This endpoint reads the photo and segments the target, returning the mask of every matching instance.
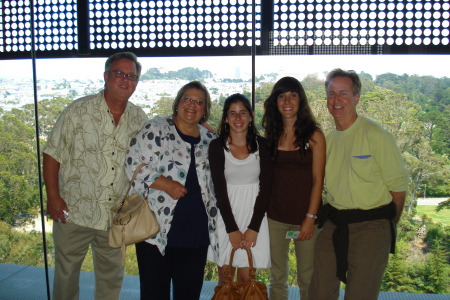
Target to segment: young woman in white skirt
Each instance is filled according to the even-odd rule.
[[[251,105],[249,100],[241,94],[235,94],[230,96],[225,100],[222,117],[218,131],[218,138],[211,142],[209,148],[209,159],[215,194],[219,210],[216,233],[218,244],[218,259],[213,257],[211,248],[208,259],[218,264],[219,285],[223,283],[225,276],[225,271],[228,265],[232,248],[236,249],[232,266],[237,268],[237,281],[249,281],[249,267],[246,249],[251,249],[253,256],[253,267],[258,268],[270,268],[270,254],[269,237],[266,213],[267,205],[271,190],[271,160],[267,140],[259,135],[255,126]],[[235,279],[235,268],[233,268],[232,279]]]

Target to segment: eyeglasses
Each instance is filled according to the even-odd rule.
[[[191,98],[187,97],[184,97],[183,101],[186,103],[194,103],[198,106],[202,106],[206,103],[202,100],[195,100]]]
[[[124,78],[130,81],[136,82],[140,78],[137,75],[133,74],[129,74],[119,70],[111,70],[111,71],[114,75],[116,77],[120,78]]]

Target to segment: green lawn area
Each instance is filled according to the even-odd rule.
[[[417,215],[420,216],[424,214],[426,214],[436,220],[446,225],[450,226],[450,210],[448,209],[441,210],[441,211],[437,213],[435,209],[436,209],[437,205],[418,205],[417,208]]]

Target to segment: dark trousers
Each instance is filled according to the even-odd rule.
[[[155,246],[145,242],[136,244],[136,252],[140,277],[140,288],[141,300],[170,300],[170,285],[172,280],[173,290],[173,300],[199,300],[203,283],[204,272],[207,256],[208,246],[201,246],[197,248],[192,248],[166,247],[164,256],[160,253],[159,249]]]

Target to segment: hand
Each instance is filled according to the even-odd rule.
[[[256,244],[258,234],[259,233],[251,229],[247,229],[244,234],[243,248],[248,249],[255,246]]]
[[[233,249],[237,249],[242,248],[244,236],[243,235],[240,231],[235,231],[228,234],[229,236],[230,242],[233,248]]]
[[[155,181],[155,182],[149,187],[154,189],[161,190],[167,193],[172,199],[177,200],[186,195],[187,193],[187,189],[180,182],[169,179],[167,177],[163,176],[159,176]]]
[[[187,189],[182,184],[177,181],[171,180],[172,179],[168,179],[169,181],[165,191],[172,199],[177,200],[181,198],[187,194]]]
[[[52,197],[48,196],[47,207],[47,213],[54,221],[58,221],[59,219],[64,225],[66,222],[65,216],[63,210],[64,210],[68,212],[69,210],[66,203],[63,199],[63,198],[58,195]]]
[[[214,129],[208,124],[206,123],[202,123],[201,125],[206,128],[209,132],[214,133],[215,133]]]
[[[314,231],[314,219],[307,217],[306,216],[301,225],[300,231],[300,235],[299,236],[296,240],[301,241],[309,240],[313,237]]]

